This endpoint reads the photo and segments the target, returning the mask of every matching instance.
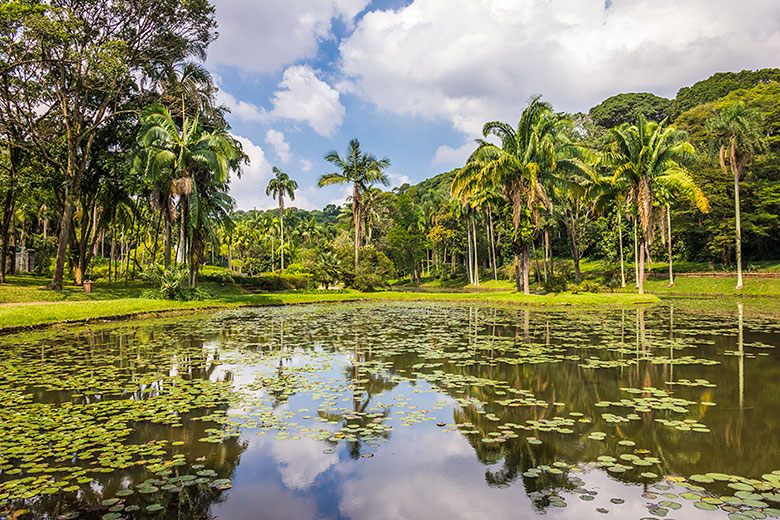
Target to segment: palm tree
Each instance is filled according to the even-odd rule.
[[[741,241],[741,219],[739,181],[743,175],[755,152],[761,150],[764,144],[760,130],[761,126],[761,114],[754,109],[747,108],[744,103],[740,102],[730,105],[721,110],[717,115],[708,121],[706,127],[713,137],[711,148],[713,155],[717,155],[722,170],[725,175],[729,175],[729,168],[734,178],[735,216],[735,248],[737,267],[737,282],[736,289],[743,288]]]
[[[229,180],[229,171],[239,169],[239,163],[243,155],[239,144],[224,131],[206,132],[200,127],[198,115],[192,119],[185,117],[180,128],[174,121],[168,110],[163,105],[155,104],[148,107],[142,114],[143,127],[139,136],[139,143],[143,151],[147,172],[153,180],[167,181],[165,201],[170,205],[173,195],[179,195],[180,240],[179,247],[181,261],[187,261],[186,244],[188,236],[188,215],[199,208],[190,206],[190,196],[198,190],[197,180],[209,179],[206,183],[226,184]],[[166,222],[168,233],[170,232],[170,222]],[[165,254],[169,259],[169,248]],[[171,244],[169,239],[167,249]]]
[[[318,182],[319,187],[340,184],[353,184],[352,204],[353,222],[355,230],[355,240],[354,251],[355,269],[358,269],[359,251],[363,213],[363,206],[361,202],[361,197],[374,183],[378,182],[385,186],[389,186],[389,181],[383,171],[391,165],[388,157],[377,161],[374,155],[362,152],[358,139],[352,139],[349,143],[344,159],[335,151],[328,152],[324,158],[342,171],[330,173],[321,176]]]
[[[281,270],[284,271],[284,195],[287,194],[290,198],[290,200],[294,200],[294,192],[298,187],[297,182],[289,178],[288,174],[282,171],[274,165],[273,169],[274,177],[270,180],[266,190],[266,194],[278,199],[279,204],[280,224],[281,236],[280,234],[281,246]]]
[[[520,257],[522,253],[522,289],[525,294],[530,294],[529,279],[530,263],[529,246],[538,227],[540,203],[550,208],[550,201],[539,177],[542,163],[549,159],[544,156],[552,151],[547,146],[540,146],[540,120],[552,115],[552,105],[540,100],[541,96],[534,96],[523,112],[516,129],[503,122],[487,122],[482,129],[485,138],[493,134],[501,140],[501,146],[478,139],[478,148],[469,158],[466,165],[458,171],[453,182],[453,193],[476,193],[484,186],[496,186],[503,190],[504,198],[511,204],[514,229],[512,237],[515,265],[516,289],[521,291]]]
[[[701,211],[708,211],[708,201],[682,164],[695,156],[695,149],[686,139],[685,134],[665,126],[665,122],[657,123],[648,121],[640,114],[636,125],[624,124],[609,131],[613,141],[612,148],[605,159],[614,169],[614,182],[636,206],[641,232],[639,239],[638,285],[639,294],[644,294],[645,255],[653,241],[655,221],[654,204],[654,194],[655,190],[675,191],[694,202]]]

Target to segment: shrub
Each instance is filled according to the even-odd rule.
[[[264,274],[259,276],[247,277],[242,280],[243,284],[248,285],[262,291],[269,291],[302,290],[313,287],[313,283],[310,275],[302,274]]]
[[[354,278],[351,285],[355,289],[362,292],[372,292],[378,289],[382,289],[387,287],[387,282],[379,275],[372,273],[359,272]]]
[[[158,265],[151,265],[143,274],[143,278],[150,282],[156,288],[142,292],[142,298],[159,299],[183,301],[189,301],[211,299],[216,296],[210,291],[200,288],[192,288],[188,286],[189,282],[189,271],[187,266],[182,264],[175,264],[166,269]]]
[[[579,284],[569,284],[568,290],[574,294],[583,293],[596,293],[601,292],[602,286],[596,282],[584,281]]]
[[[568,286],[568,281],[564,276],[556,275],[548,275],[547,280],[542,283],[543,288],[545,292],[552,293],[558,293],[566,291]]]

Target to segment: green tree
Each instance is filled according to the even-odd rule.
[[[294,193],[298,186],[297,182],[289,178],[288,174],[282,171],[274,165],[273,169],[274,177],[270,180],[266,189],[266,194],[277,199],[279,204],[280,226],[281,233],[280,237],[281,245],[281,270],[284,271],[284,197],[286,193],[289,196],[290,200],[294,200]]]
[[[529,295],[530,245],[539,226],[539,214],[540,204],[550,208],[550,201],[540,177],[543,162],[549,163],[554,152],[549,141],[542,146],[542,119],[552,116],[552,105],[541,101],[541,96],[534,96],[523,112],[516,128],[502,122],[489,122],[484,125],[483,134],[486,138],[492,134],[501,140],[500,146],[484,140],[478,140],[479,147],[469,158],[466,164],[456,175],[453,181],[453,193],[477,193],[482,186],[499,186],[512,209],[512,220],[514,228],[512,236],[517,292],[521,290]],[[522,254],[522,278],[520,262]]]
[[[172,177],[175,188],[174,193],[179,194],[179,208],[180,230],[178,261],[186,262],[188,258],[188,239],[191,246],[192,232],[200,220],[200,205],[199,190],[210,189],[211,182],[224,185],[228,182],[230,171],[237,169],[242,153],[237,142],[224,132],[205,133],[200,125],[197,115],[194,119],[185,118],[180,128],[163,105],[153,104],[142,113],[143,127],[139,136],[139,143],[144,153],[146,170],[154,178]]]
[[[377,159],[374,155],[362,152],[358,139],[352,139],[349,143],[346,154],[343,158],[335,151],[331,151],[325,155],[325,159],[340,169],[340,172],[329,173],[321,176],[318,182],[319,187],[340,184],[353,184],[352,204],[353,222],[355,234],[354,253],[355,270],[358,268],[359,252],[363,214],[362,196],[374,183],[378,182],[385,186],[389,185],[389,181],[383,171],[390,166],[390,158]]]
[[[734,179],[735,233],[735,248],[737,268],[737,282],[736,289],[741,289],[743,285],[742,268],[742,243],[739,181],[744,175],[747,168],[755,153],[764,146],[761,130],[761,116],[756,110],[747,108],[744,103],[738,102],[724,108],[714,117],[708,121],[707,128],[712,134],[712,153],[717,155],[720,166],[724,175],[729,175],[729,170]]]
[[[644,280],[646,252],[653,241],[656,215],[654,211],[654,192],[659,189],[678,192],[695,202],[701,211],[706,211],[708,207],[707,201],[700,189],[683,165],[695,157],[695,149],[685,138],[685,134],[665,126],[664,122],[658,123],[648,122],[641,114],[636,125],[625,124],[611,130],[613,141],[612,148],[607,157],[608,162],[614,170],[614,181],[623,192],[627,193],[627,198],[636,205],[641,232],[639,239],[638,283],[639,294],[644,294]]]
[[[672,106],[671,100],[648,93],[625,93],[610,97],[598,105],[590,109],[589,114],[595,124],[605,128],[612,128],[624,123],[635,123],[640,113],[652,120],[661,121],[670,115]]]

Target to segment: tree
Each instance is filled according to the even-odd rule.
[[[10,113],[15,122],[28,132],[29,140],[24,146],[37,149],[51,166],[63,174],[64,178],[58,247],[54,273],[50,288],[61,289],[66,255],[82,178],[90,160],[96,132],[120,115],[137,111],[131,102],[138,89],[138,82],[156,62],[170,63],[194,53],[202,53],[215,36],[214,8],[206,2],[180,2],[176,0],[125,0],[114,2],[85,2],[78,0],[55,0],[45,3],[32,2],[42,8],[28,15],[18,33],[26,45],[15,62],[8,65],[2,73],[12,75],[20,85],[13,94]],[[51,147],[52,136],[62,137],[62,147]],[[50,124],[41,125],[43,119]]]
[[[640,113],[652,120],[661,121],[670,115],[672,104],[671,100],[648,93],[625,93],[610,97],[598,105],[590,109],[589,114],[595,124],[605,128],[612,128],[624,123],[634,123]]]
[[[543,162],[550,160],[549,155],[554,151],[548,146],[541,146],[541,120],[552,115],[552,105],[541,101],[541,96],[534,96],[523,112],[516,128],[502,122],[489,122],[484,125],[483,134],[485,138],[493,134],[501,140],[501,146],[482,140],[478,140],[478,148],[469,158],[466,164],[456,175],[453,181],[453,193],[476,193],[483,186],[498,186],[503,192],[504,197],[512,207],[512,220],[514,227],[512,238],[515,264],[516,287],[518,292],[522,289],[525,294],[530,294],[529,278],[530,264],[529,246],[539,225],[539,211],[540,203],[550,208],[550,201],[539,177]],[[522,254],[522,279],[520,260]]]
[[[187,262],[187,242],[192,242],[193,232],[201,222],[199,190],[210,190],[212,182],[226,187],[230,170],[237,170],[243,154],[237,142],[225,132],[203,132],[197,116],[193,119],[185,117],[180,129],[164,106],[155,103],[144,111],[142,117],[144,125],[139,136],[139,143],[143,152],[142,158],[152,178],[170,178],[174,189],[171,193],[179,195],[180,239],[178,261]]]
[[[270,180],[266,190],[266,194],[278,199],[279,206],[280,224],[281,236],[280,234],[281,248],[281,270],[284,271],[284,195],[287,194],[290,198],[290,200],[294,200],[294,192],[298,187],[297,182],[289,178],[288,174],[282,171],[274,165],[273,169],[274,177]]]
[[[665,126],[664,122],[658,123],[648,122],[641,114],[636,125],[625,124],[611,130],[613,142],[611,151],[607,155],[607,162],[614,170],[614,182],[626,193],[629,200],[636,204],[641,232],[639,239],[638,285],[639,294],[644,294],[645,255],[653,241],[655,221],[654,204],[654,190],[661,188],[667,191],[677,191],[696,203],[701,211],[708,211],[708,203],[702,192],[683,165],[694,157],[695,151],[692,145],[685,140],[685,134]]]
[[[363,215],[363,206],[361,202],[361,197],[374,183],[378,182],[385,186],[389,186],[389,181],[383,171],[390,166],[390,158],[376,159],[374,155],[362,152],[358,139],[352,139],[349,143],[344,159],[335,151],[328,152],[324,158],[342,171],[325,174],[319,178],[318,186],[321,187],[338,184],[353,184],[352,205],[353,221],[355,233],[354,255],[355,271],[358,267],[359,253]]]
[[[717,155],[721,169],[724,175],[728,175],[729,171],[734,178],[735,236],[735,248],[737,268],[737,282],[736,289],[741,289],[743,285],[742,268],[742,248],[739,180],[743,177],[756,151],[764,147],[761,131],[761,116],[756,110],[747,108],[743,102],[737,102],[722,109],[716,116],[709,120],[706,126],[712,136],[711,147],[713,155]]]

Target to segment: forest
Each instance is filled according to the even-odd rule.
[[[414,285],[426,280],[462,280],[471,285],[511,281],[518,291],[615,288],[633,286],[643,293],[647,267],[673,280],[673,266],[696,262],[711,270],[735,271],[740,288],[743,273],[775,259],[780,248],[780,69],[719,73],[680,90],[674,100],[643,93],[621,93],[580,114],[560,113],[540,95],[517,102],[518,121],[488,121],[467,162],[451,172],[434,172],[423,182],[388,189],[387,169],[393,160],[362,149],[357,135],[343,150],[323,152],[332,169],[323,172],[318,185],[345,184],[353,188],[346,204],[307,212],[295,207],[296,173],[275,168],[270,183],[255,188],[277,201],[275,210],[236,209],[229,185],[249,160],[230,131],[227,108],[216,103],[216,83],[202,64],[209,45],[217,37],[213,6],[205,2],[134,0],[104,3],[8,1],[1,4],[0,82],[0,280],[19,271],[49,276],[51,290],[94,279],[120,284],[136,278],[196,287],[201,277],[259,278],[272,275],[281,288],[351,287],[369,291],[403,279]],[[599,262],[598,277],[586,279],[580,266],[583,261]]]

